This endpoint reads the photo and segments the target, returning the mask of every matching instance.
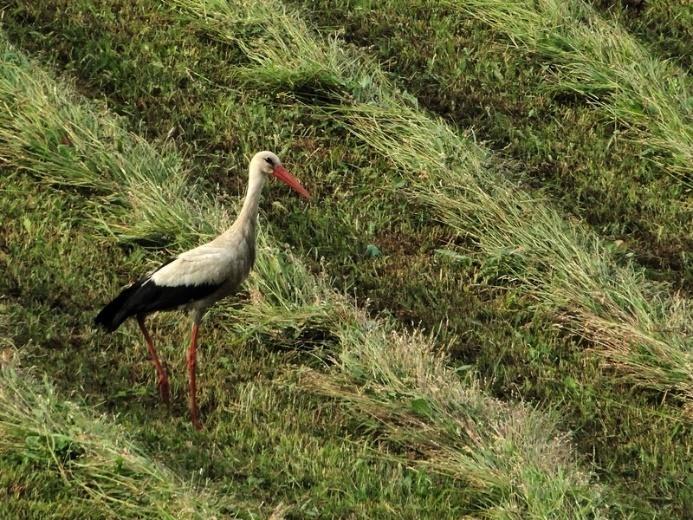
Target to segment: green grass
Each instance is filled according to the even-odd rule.
[[[693,130],[691,126],[690,81],[684,73],[670,64],[654,57],[625,31],[617,25],[608,23],[581,0],[566,2],[543,0],[530,5],[523,2],[502,2],[495,0],[479,0],[465,3],[463,10],[506,35],[512,44],[535,53],[555,67],[556,82],[554,88],[559,92],[575,93],[593,101],[603,113],[605,119],[620,123],[642,149],[641,158],[655,160],[665,172],[678,176],[690,186],[693,154]]]
[[[3,518],[27,518],[29,513],[36,518],[208,518],[223,511],[218,497],[214,503],[202,489],[193,487],[171,471],[143,453],[142,449],[130,442],[122,427],[116,427],[108,420],[103,420],[65,400],[48,382],[36,382],[31,374],[14,370],[11,362],[0,366],[0,464],[3,469],[1,480],[4,493],[0,513]],[[9,359],[10,349],[2,351]]]
[[[321,205],[297,212],[301,205],[287,197],[272,204],[270,229],[320,268],[321,262],[333,284],[346,286],[373,307],[436,329],[445,318],[442,334],[466,363],[473,363],[497,394],[565,406],[564,427],[577,429],[577,441],[585,457],[593,453],[601,478],[618,490],[618,501],[645,516],[661,506],[679,514],[687,505],[685,455],[691,440],[680,405],[668,400],[661,406],[657,392],[630,392],[634,381],[655,390],[680,387],[685,400],[687,370],[677,363],[677,333],[661,329],[657,321],[670,319],[679,330],[687,309],[672,313],[667,289],[654,288],[616,252],[611,252],[580,226],[569,225],[547,205],[497,181],[504,170],[489,154],[435,119],[412,109],[408,98],[394,96],[387,80],[352,53],[342,54],[340,43],[324,44],[292,18],[276,17],[277,26],[291,21],[292,42],[266,31],[265,4],[246,3],[219,20],[221,29],[236,29],[230,39],[206,18],[195,24],[145,3],[130,4],[119,16],[104,5],[85,2],[68,6],[63,17],[37,3],[7,14],[12,34],[30,48],[43,50],[81,76],[80,86],[88,93],[103,93],[114,108],[127,116],[130,126],[157,140],[171,136],[191,159],[195,178],[211,189],[217,182],[230,192],[239,191],[245,176],[226,173],[227,164],[242,165],[249,153],[273,143],[318,196]],[[395,392],[381,403],[383,378],[389,387],[410,386],[373,369],[380,350],[367,350],[338,362],[341,371],[329,378],[311,372],[301,379],[305,387],[347,402],[353,417],[325,435],[331,439],[360,427],[403,449],[414,444],[441,468],[446,467],[428,441],[439,441],[414,418],[401,412],[400,402],[420,415],[456,404],[430,405],[435,396]],[[335,326],[322,324],[322,310],[289,309],[277,318],[260,304],[234,331],[236,337],[252,339],[256,333],[291,350],[311,338],[334,340]],[[174,213],[166,212],[138,220],[135,232],[117,222],[98,228],[130,240],[146,235],[149,245],[180,244]],[[478,466],[474,496],[492,511],[531,509],[507,494],[494,474]],[[631,364],[618,367],[622,380],[601,367],[597,357],[585,357],[585,348],[617,353],[623,326],[635,328],[635,339],[645,339],[643,352],[625,351]],[[566,234],[565,250],[576,249],[584,275],[575,278],[570,253],[558,258],[561,269],[553,273],[554,253],[547,236]],[[468,203],[471,221],[454,211],[445,216],[446,225],[435,224],[429,204],[443,202],[442,210]],[[419,173],[429,171],[442,180],[448,168],[455,177],[443,193],[432,189]],[[602,328],[589,329],[597,320],[586,321],[571,313],[577,307],[591,318],[608,316],[605,350],[600,348]],[[429,153],[441,145],[451,157],[465,157],[468,162],[445,168]],[[345,91],[359,101],[383,94],[379,110],[350,102],[335,106]],[[230,380],[254,371],[265,351],[261,348]],[[482,185],[479,196],[458,185],[460,175]],[[273,392],[255,392],[254,406],[275,400]],[[364,254],[369,243],[378,244],[385,256],[373,259]],[[544,223],[532,234],[521,229],[531,216]],[[195,214],[190,232],[217,218]],[[597,291],[607,290],[613,301],[593,299],[595,282]],[[348,510],[349,496],[335,506],[343,514]],[[297,411],[276,414],[279,425]],[[514,251],[518,240],[525,241],[529,251]],[[500,204],[485,197],[483,192],[500,195]],[[439,426],[448,424],[445,413],[436,415]],[[544,508],[553,500],[544,494],[538,501]],[[470,498],[464,495],[459,511],[466,511]],[[280,278],[264,277],[271,290]],[[303,278],[290,278],[289,288],[303,283]],[[276,470],[268,471],[266,481],[278,480]],[[220,377],[225,379],[229,366],[219,366]],[[361,396],[360,386],[372,389],[372,395]],[[422,145],[420,135],[436,137]],[[278,489],[270,486],[267,496],[275,496]],[[273,368],[287,360],[279,355]],[[532,468],[518,475],[529,479]],[[617,281],[625,275],[625,290]],[[210,42],[209,35],[227,43]],[[363,380],[364,372],[378,378]],[[356,71],[357,82],[346,73]]]
[[[555,198],[565,210],[587,220],[598,232],[617,244],[624,244],[650,272],[650,276],[665,278],[689,288],[692,274],[690,255],[693,235],[686,231],[691,212],[690,187],[669,176],[666,157],[663,163],[646,158],[654,145],[643,145],[636,131],[615,123],[606,103],[595,105],[590,96],[578,97],[561,84],[561,73],[575,78],[574,71],[566,71],[561,62],[573,63],[578,57],[588,64],[600,62],[584,52],[576,57],[566,52],[545,56],[526,46],[507,46],[505,33],[515,27],[492,29],[483,20],[451,8],[438,7],[438,2],[407,2],[410,8],[402,11],[400,2],[335,2],[299,1],[314,22],[329,30],[344,30],[344,38],[377,55],[396,76],[398,85],[416,95],[421,103],[464,128],[474,127],[476,137],[489,142],[509,163],[510,170],[522,170],[523,181]],[[601,66],[622,75],[631,74],[630,84],[643,90],[640,99],[650,91],[668,91],[652,73],[609,62]],[[687,81],[679,72],[683,93],[661,101],[684,122],[684,136],[690,132],[690,110],[686,103]],[[578,36],[559,33],[555,38],[564,38],[580,52],[582,40],[593,34],[586,29]],[[623,40],[645,54],[632,39],[618,32],[614,37],[617,44]],[[650,57],[654,71],[667,66]],[[570,21],[566,27],[580,27],[579,23]],[[609,101],[607,91],[601,99]]]
[[[327,117],[336,117],[346,130],[358,136],[361,142],[387,157],[396,165],[411,198],[427,206],[440,221],[473,244],[467,252],[481,253],[482,258],[515,255],[496,269],[495,278],[517,283],[540,301],[539,309],[553,308],[562,326],[604,347],[602,351],[635,385],[666,391],[676,389],[684,400],[691,398],[690,355],[686,343],[690,313],[686,302],[649,283],[631,265],[619,266],[597,237],[577,226],[568,224],[555,211],[500,179],[498,173],[489,167],[486,151],[439,121],[420,112],[406,96],[399,96],[373,66],[360,65],[334,43],[321,46],[296,17],[271,17],[264,3],[247,9],[256,21],[265,18],[264,38],[242,42],[248,56],[256,64],[239,71],[242,79],[258,88],[287,89],[289,94],[297,88],[294,76],[313,77],[313,89],[322,89],[325,97],[339,95],[340,104],[329,104],[323,109]],[[231,28],[241,6],[236,5],[186,1],[177,3],[189,9],[196,21],[200,19],[212,36],[234,45],[241,45]],[[569,310],[564,314],[559,311],[566,305]]]
[[[693,57],[691,53],[691,42],[693,38],[693,8],[684,0],[662,0],[647,2],[634,2],[611,0],[592,0],[591,3],[608,17],[612,18],[631,32],[645,45],[651,48],[653,52],[673,61],[679,64],[689,72],[693,64]]]
[[[222,305],[207,321],[201,379],[206,428],[200,435],[192,431],[182,406],[182,359],[174,362],[181,330],[173,315],[155,321],[164,356],[173,362],[175,409],[156,411],[150,368],[137,335],[127,329],[112,337],[95,334],[90,324],[95,296],[116,291],[118,273],[145,269],[140,242],[187,246],[229,222],[220,199],[212,197],[190,178],[173,147],[159,151],[119,127],[117,119],[78,98],[65,83],[57,83],[4,43],[0,95],[6,114],[0,122],[0,154],[10,175],[2,179],[2,206],[9,225],[3,228],[3,265],[9,275],[3,280],[3,333],[22,353],[22,359],[55,378],[61,389],[113,416],[150,457],[164,462],[174,473],[151,479],[153,511],[119,500],[122,468],[109,466],[108,443],[97,450],[70,423],[94,423],[70,404],[49,409],[53,424],[43,435],[48,445],[39,458],[43,465],[57,452],[69,451],[68,461],[55,461],[40,475],[44,487],[76,486],[88,479],[83,503],[73,494],[55,493],[58,509],[78,517],[80,510],[69,509],[74,499],[94,518],[106,502],[118,517],[178,515],[175,500],[158,502],[156,497],[185,496],[186,489],[170,490],[183,475],[208,491],[213,514],[231,516],[383,516],[394,512],[410,518],[480,514],[485,516],[594,517],[604,506],[600,488],[590,484],[589,473],[579,468],[565,436],[558,433],[551,416],[520,404],[505,404],[484,394],[471,378],[461,379],[425,335],[397,332],[390,321],[371,319],[302,266],[301,261],[264,234],[258,264],[248,288],[252,305]],[[13,441],[0,445],[4,460],[12,460],[28,441],[26,423],[36,419],[10,407],[16,394],[41,402],[47,392],[18,384],[13,372],[5,372],[2,381],[4,430]],[[43,501],[10,504],[37,517],[45,508]],[[24,485],[21,473],[8,489]],[[93,463],[92,456],[105,458],[104,465]]]

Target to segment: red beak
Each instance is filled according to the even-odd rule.
[[[309,199],[310,195],[307,191],[294,176],[287,171],[282,165],[277,165],[273,171],[273,175],[278,179],[286,184],[290,187],[305,199]]]

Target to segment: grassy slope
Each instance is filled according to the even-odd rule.
[[[181,359],[174,363],[174,393],[180,399],[171,418],[166,410],[158,412],[150,383],[151,369],[136,335],[127,329],[112,337],[96,336],[90,326],[94,295],[115,291],[120,272],[144,270],[141,240],[179,247],[192,244],[229,220],[222,207],[188,180],[178,155],[170,147],[163,156],[145,142],[121,130],[111,116],[79,101],[8,47],[3,48],[1,95],[6,112],[0,127],[0,153],[11,175],[2,178],[2,213],[9,217],[2,231],[4,277],[3,331],[21,350],[25,360],[59,379],[61,388],[105,410],[119,410],[118,420],[150,453],[179,473],[205,483],[210,493],[225,497],[218,514],[266,515],[274,511],[296,517],[397,514],[413,518],[465,514],[551,516],[591,516],[598,513],[601,497],[575,466],[564,438],[545,436],[555,429],[545,416],[520,405],[509,406],[481,394],[473,383],[463,384],[424,336],[395,334],[389,322],[371,320],[305,270],[294,256],[265,240],[250,290],[254,305],[218,309],[206,330],[202,370],[206,431],[192,433],[180,400],[183,390]],[[85,438],[75,437],[69,444],[70,460],[36,476],[47,486],[74,485],[73,466],[84,463]],[[181,349],[169,346],[182,332],[171,315],[157,321],[157,336],[168,361]],[[45,505],[31,498],[12,505],[39,516]],[[21,442],[26,432],[12,416],[3,427]],[[14,457],[19,444],[2,445],[4,457]],[[130,249],[124,259],[115,239]],[[114,492],[110,482],[100,490],[106,494]],[[117,517],[133,516],[123,506]],[[2,378],[3,393],[13,380]]]
[[[414,263],[404,254],[370,263],[390,277],[362,268],[370,264],[360,260],[355,272],[352,253],[344,251],[362,231],[375,241],[390,214],[399,212],[385,190],[376,208],[359,188],[359,183],[347,177],[350,172],[336,161],[364,164],[363,174],[374,184],[380,182],[377,170],[387,171],[377,163],[369,170],[365,165],[376,157],[363,155],[356,142],[342,136],[315,135],[301,125],[306,116],[294,107],[286,110],[275,104],[271,109],[273,118],[285,118],[282,125],[305,137],[293,145],[290,156],[306,158],[306,169],[320,171],[325,163],[334,165],[319,185],[332,188],[336,182],[348,200],[341,204],[339,191],[320,208],[325,228],[314,212],[311,216],[311,228],[318,251],[332,260],[331,272],[357,284],[364,295],[374,296],[376,305],[404,309],[414,318],[424,317],[433,326],[438,307],[452,296],[465,310],[450,319],[452,331],[470,331],[458,348],[464,348],[466,355],[478,357],[481,369],[495,377],[496,389],[505,392],[514,386],[520,394],[540,400],[569,399],[572,423],[582,430],[581,442],[586,451],[597,450],[597,459],[609,475],[621,475],[630,483],[633,467],[633,445],[647,455],[638,462],[636,485],[657,487],[651,494],[675,497],[680,492],[681,462],[675,450],[685,453],[685,433],[671,426],[678,424],[676,409],[667,410],[660,418],[646,399],[631,398],[609,382],[592,362],[586,366],[579,343],[566,345],[566,337],[557,342],[556,334],[525,308],[528,302],[512,291],[495,294],[483,291],[483,306],[477,293],[450,275],[456,271],[439,265],[427,270],[430,246],[424,244]],[[234,130],[252,118],[258,128],[270,128],[266,120],[252,113],[267,105],[265,99],[246,110],[238,110],[235,95],[207,83],[190,81],[186,68],[224,84],[232,83],[233,70],[218,64],[227,61],[205,53],[214,51],[214,46],[200,46],[193,36],[185,40],[176,28],[151,30],[163,23],[156,11],[143,19],[113,18],[98,9],[84,15],[76,7],[72,16],[65,19],[64,33],[74,40],[61,46],[59,38],[44,41],[87,73],[92,85],[109,93],[118,106],[144,117],[147,131],[163,137],[173,126],[184,129],[183,143],[188,142],[200,152],[198,171],[213,178],[225,152],[239,142]],[[412,235],[411,227],[397,222],[388,229],[394,243],[404,237],[412,241],[424,239],[435,248],[436,237]],[[288,220],[290,240],[300,246],[306,223]],[[127,31],[139,32],[148,27],[152,32],[145,46],[132,45]],[[98,38],[94,39],[80,26],[69,22],[83,20],[85,15]],[[351,223],[369,217],[376,229],[350,227]],[[409,282],[400,288],[395,285],[396,274],[405,274]],[[367,280],[382,284],[378,292],[369,294]],[[243,54],[227,48],[234,60],[244,62]],[[145,9],[134,7],[131,16],[143,16]],[[168,38],[180,45],[172,54]],[[483,348],[481,357],[474,353],[475,344]],[[656,470],[662,479],[650,479],[652,472]],[[335,222],[342,226],[339,233],[333,233]],[[335,131],[324,125],[317,132]],[[126,52],[130,60],[115,59]],[[683,495],[671,500],[680,504]],[[512,322],[526,326],[514,329]],[[639,480],[639,470],[648,477]],[[339,255],[345,255],[342,266],[339,262]],[[424,286],[430,294],[420,294]],[[248,105],[252,98],[241,98]],[[606,437],[615,434],[618,441]],[[114,23],[117,31],[108,30]],[[341,149],[337,140],[345,142]]]
[[[345,39],[376,53],[399,78],[398,84],[415,94],[421,103],[463,127],[474,127],[477,135],[490,144],[525,174],[525,181],[544,190],[567,210],[589,221],[599,233],[620,244],[622,240],[642,263],[652,269],[651,276],[667,278],[685,286],[690,286],[692,275],[690,253],[693,237],[690,232],[682,232],[691,215],[690,190],[667,174],[667,158],[663,164],[642,158],[643,151],[652,147],[637,141],[637,133],[612,123],[613,117],[557,84],[555,69],[562,62],[560,57],[545,57],[529,45],[509,49],[504,37],[485,23],[450,7],[441,7],[438,2],[412,1],[409,9],[402,11],[400,2],[326,2],[309,0],[301,3],[316,23],[331,28],[343,28]],[[643,86],[644,94],[665,89],[634,73],[630,81]],[[569,62],[575,58],[568,56],[562,59]]]
[[[9,347],[5,347],[0,368],[0,480],[0,518],[66,519],[71,518],[166,518],[172,515],[178,518],[208,518],[235,504],[218,496],[213,499],[200,488],[190,485],[170,470],[146,455],[141,448],[132,444],[123,430],[67,401],[47,382],[39,383],[27,372],[17,372],[13,366],[17,363]]]
[[[691,82],[686,73],[676,66],[653,55],[618,24],[610,23],[582,0],[559,2],[555,0],[541,0],[533,4],[518,2],[507,3],[494,0],[477,0],[467,3],[462,10],[458,4],[442,2],[461,13],[466,13],[486,23],[495,30],[505,35],[511,45],[534,54],[553,69],[554,83],[549,87],[557,93],[578,95],[593,103],[605,121],[617,124],[628,137],[640,145],[639,155],[642,161],[653,161],[660,169],[690,188],[692,180],[690,164],[693,160],[693,129],[690,122],[692,113],[689,101]]]
[[[655,52],[666,58],[676,62],[689,71],[693,64],[692,42],[693,38],[693,7],[685,0],[660,0],[640,2],[634,2],[626,0],[592,0],[591,3],[607,16],[612,18],[625,27]]]
[[[175,1],[210,35],[233,46],[239,45],[254,64],[238,71],[245,84],[261,89],[284,90],[287,95],[303,97],[307,86],[313,94],[336,100],[317,110],[336,118],[344,129],[358,136],[362,143],[392,160],[408,189],[402,192],[417,202],[422,202],[446,225],[468,241],[467,251],[487,256],[510,255],[493,275],[499,280],[516,282],[520,289],[553,307],[564,327],[604,347],[603,352],[631,377],[634,384],[653,389],[676,389],[684,402],[691,396],[687,342],[689,312],[687,301],[668,294],[663,286],[648,283],[631,265],[619,266],[597,237],[564,220],[553,210],[507,182],[493,169],[485,149],[458,135],[444,123],[421,112],[406,94],[401,96],[371,63],[362,63],[335,44],[316,41],[300,19],[291,16],[273,17],[269,13],[280,8],[270,3],[229,5],[202,1]],[[248,15],[266,34],[256,40],[240,38],[233,25],[244,19]],[[560,313],[561,305],[571,305],[574,315]],[[624,338],[632,349],[621,348]]]
[[[599,320],[602,326],[620,330],[625,318],[634,338],[650,345],[652,357],[648,362],[634,352],[632,362],[639,366],[631,373],[636,383],[656,389],[678,388],[685,397],[689,384],[683,358],[680,375],[671,365],[668,374],[653,364],[651,377],[648,381],[646,363],[668,363],[661,355],[671,348],[670,356],[676,357],[685,329],[680,327],[687,313],[684,301],[669,297],[658,288],[643,281],[636,270],[614,266],[614,259],[595,237],[577,227],[563,224],[557,214],[537,201],[525,202],[523,193],[513,193],[515,187],[498,182],[497,173],[485,167],[485,150],[464,139],[457,138],[447,127],[406,106],[406,98],[389,97],[384,93],[382,108],[370,113],[368,104],[344,105],[343,114],[338,106],[332,108],[342,119],[341,124],[345,129],[358,135],[360,144],[372,145],[375,153],[389,154],[397,162],[393,174],[414,174],[394,183],[382,172],[379,188],[393,199],[400,197],[398,183],[411,183],[418,199],[430,204],[444,222],[458,234],[464,233],[487,255],[502,254],[502,246],[516,247],[526,241],[528,265],[505,265],[496,273],[517,276],[522,280],[521,289],[559,308],[567,298],[576,307],[575,312]],[[276,82],[272,87],[289,89],[285,95],[295,95],[297,86],[290,74],[318,74],[308,81],[342,81],[341,88],[359,88],[343,83],[339,49],[334,56],[329,56],[297,30],[293,36],[310,46],[304,63],[289,63],[291,48],[284,42],[277,42],[277,49],[247,46],[246,52],[261,66],[228,71],[234,77],[245,77],[246,84],[253,76]],[[441,153],[456,153],[467,158],[456,167],[441,166],[437,158],[421,154],[415,135],[417,131],[436,138],[435,146],[441,147]],[[560,228],[566,236],[565,241],[549,261],[541,247],[542,234],[553,233]],[[609,338],[591,327],[590,323],[580,324],[574,319],[569,327],[578,326],[576,332],[598,343],[609,343]],[[445,194],[415,175],[415,169],[427,169],[442,182],[452,186]],[[460,197],[455,204],[463,203],[482,212],[468,217],[451,210],[445,199],[452,196]],[[465,193],[455,186],[460,180],[454,176],[460,176],[473,183],[479,183],[480,195]],[[565,280],[538,275],[532,271],[541,268],[547,259]],[[397,137],[395,131],[411,132],[407,146],[389,149]],[[589,291],[592,286],[606,293],[606,301],[587,294],[577,295],[568,292]],[[383,208],[377,208],[376,222],[371,222],[369,227],[375,227],[389,215]],[[322,59],[333,60],[337,69],[332,70],[309,60]],[[526,233],[524,222],[534,218],[539,229]],[[378,83],[362,93],[365,97],[378,95]],[[275,107],[272,116],[275,120],[284,116]],[[628,352],[620,361],[627,368]],[[299,113],[300,105],[294,107],[293,118]],[[518,219],[517,211],[530,213]],[[568,258],[575,248],[578,258]],[[489,207],[489,193],[496,199]],[[397,170],[408,165],[411,172]],[[228,104],[236,93],[230,90]],[[385,93],[389,85],[381,79]],[[401,121],[391,114],[404,115]],[[238,45],[231,35],[229,43]],[[214,23],[210,27],[213,34],[216,29]],[[344,204],[338,209],[346,210],[348,205]],[[496,236],[500,232],[511,236]],[[337,87],[328,83],[325,88]],[[604,350],[615,355],[615,350]],[[368,209],[374,215],[372,204]]]

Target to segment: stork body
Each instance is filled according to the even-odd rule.
[[[206,310],[217,301],[236,293],[252,268],[254,262],[259,199],[266,177],[271,174],[283,181],[305,198],[309,197],[308,193],[293,176],[283,168],[277,156],[270,152],[260,152],[254,156],[250,164],[248,190],[241,210],[234,224],[226,231],[213,240],[181,254],[173,260],[127,287],[96,316],[95,323],[109,332],[116,330],[128,317],[135,316],[146,341],[148,350],[157,372],[159,392],[165,403],[171,400],[167,373],[159,358],[145,324],[145,317],[155,311],[185,310],[191,312],[193,324],[191,342],[187,354],[190,400],[189,404],[192,422],[197,429],[201,428],[196,398],[196,354],[199,325]]]

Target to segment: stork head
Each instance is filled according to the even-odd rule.
[[[273,176],[286,184],[304,198],[308,199],[310,196],[306,189],[300,183],[295,177],[284,168],[278,156],[270,151],[263,151],[256,154],[251,161],[250,169],[251,173],[258,172],[265,177]]]

